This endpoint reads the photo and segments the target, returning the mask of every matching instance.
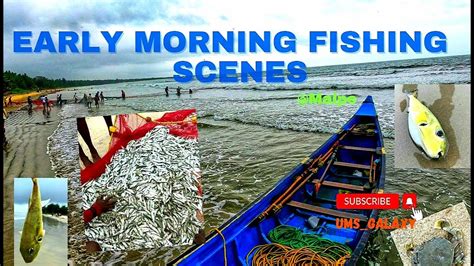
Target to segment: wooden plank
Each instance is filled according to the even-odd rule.
[[[362,186],[350,184],[343,183],[330,181],[323,181],[322,185],[324,186],[328,186],[338,188],[351,190],[358,191],[364,191],[364,187]],[[317,180],[313,180],[313,183],[317,183],[319,181]]]
[[[368,218],[369,217],[363,216],[365,215],[352,213],[337,210],[325,208],[308,204],[300,202],[295,201],[291,201],[286,205],[293,207],[310,211],[322,214],[324,214],[336,217],[345,218],[358,218],[363,222],[367,222]]]
[[[368,165],[359,164],[344,162],[337,161],[332,164],[336,166],[341,166],[355,168],[370,170],[372,166]]]
[[[346,145],[343,145],[339,146],[339,148],[349,150],[361,151],[372,152],[376,152],[376,149],[374,148],[363,147],[351,146]]]

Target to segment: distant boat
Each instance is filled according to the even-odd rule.
[[[193,246],[171,262],[172,265],[226,265],[247,265],[247,255],[255,246],[272,243],[267,236],[271,230],[281,225],[292,226],[304,232],[315,232],[308,220],[311,216],[318,224],[316,234],[320,237],[349,246],[352,251],[349,259],[346,260],[345,265],[354,265],[362,253],[368,241],[370,230],[336,228],[336,218],[359,218],[362,229],[369,218],[378,218],[378,210],[337,210],[335,203],[336,195],[340,193],[375,193],[383,191],[385,175],[385,159],[382,134],[372,97],[368,96],[357,111],[338,133],[333,135],[306,160],[297,166],[271,189],[257,199],[252,204],[219,227],[222,236],[215,231],[208,235],[204,244]],[[224,258],[224,237],[226,254]]]

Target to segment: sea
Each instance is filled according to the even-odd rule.
[[[63,96],[69,103],[62,106],[59,114],[61,123],[48,140],[48,152],[56,176],[69,177],[73,192],[69,192],[69,206],[74,215],[80,215],[80,195],[77,181],[79,174],[77,143],[76,117],[172,110],[195,108],[198,115],[199,141],[204,199],[205,228],[217,227],[245,207],[261,194],[267,191],[344,124],[368,95],[373,97],[382,128],[387,154],[387,163],[385,192],[397,193],[411,192],[418,194],[418,206],[426,216],[463,201],[470,202],[470,169],[428,169],[394,169],[394,84],[434,84],[443,83],[470,84],[471,63],[470,55],[457,56],[316,67],[307,69],[308,77],[306,82],[297,84],[287,83],[274,84],[253,82],[233,84],[193,82],[180,85],[170,78],[96,86],[72,88],[62,92]],[[70,253],[70,259],[80,264],[87,261],[99,260],[103,262],[151,262],[155,264],[165,264],[187,247],[170,250],[152,250],[129,253],[99,254],[95,256]],[[359,265],[402,265],[388,230],[377,230],[372,235],[364,253],[359,261]],[[298,105],[298,96],[308,93],[353,96],[357,97],[357,103],[339,106],[310,104]],[[106,98],[105,104],[89,110],[82,104],[70,104],[75,93],[81,98],[84,93],[93,94],[100,90]],[[80,230],[71,230],[70,224],[69,239],[69,250],[79,249],[83,242]],[[381,211],[381,217],[410,217],[410,211],[400,210]],[[182,87],[180,96],[176,95],[177,86]],[[169,87],[170,95],[166,97],[164,87]],[[120,98],[122,89],[126,94],[126,100]],[[76,219],[78,229],[82,219]]]

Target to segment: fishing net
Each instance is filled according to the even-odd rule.
[[[37,106],[43,106],[43,103],[41,99],[35,99],[37,100],[32,100],[32,103]],[[53,106],[55,102],[56,101],[50,100],[48,100],[48,104],[49,106]],[[14,103],[17,104],[23,104],[24,102],[20,103]]]
[[[175,136],[187,139],[196,139],[198,136],[196,109],[190,109],[164,113],[162,117],[154,120],[148,117],[144,117],[138,114],[125,114],[117,115],[115,121],[114,126],[110,129],[112,133],[108,151],[97,161],[81,170],[81,183],[83,184],[97,178],[105,172],[107,166],[111,161],[115,154],[121,149],[127,146],[130,141],[139,139],[146,135],[151,130],[157,126],[166,126],[169,130],[169,134]]]

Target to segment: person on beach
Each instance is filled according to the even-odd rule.
[[[124,90],[121,90],[121,96],[124,101],[126,97],[125,94]]]
[[[169,97],[169,90],[167,85],[165,88],[166,97]]]
[[[100,102],[103,103],[104,103],[105,98],[102,91],[100,93]]]
[[[88,107],[88,97],[86,93],[84,93],[83,99],[82,99],[86,107]]]
[[[46,108],[48,112],[48,115],[51,110],[51,108],[49,100],[47,96],[45,96],[45,100]]]
[[[34,107],[33,106],[33,101],[31,97],[32,96],[28,96],[27,101],[29,109],[30,108]]]
[[[88,108],[92,108],[92,103],[93,99],[91,95],[91,93],[89,93],[89,95],[87,97],[87,106]]]
[[[47,107],[46,100],[45,96],[42,97],[43,110],[43,114],[46,118],[47,114]]]
[[[74,103],[77,103],[78,102],[78,98],[76,93],[74,93],[73,100],[74,98]]]
[[[180,96],[181,94],[181,89],[179,86],[177,89],[177,96]]]
[[[43,113],[46,118],[50,117],[50,113],[51,109],[48,97],[46,96],[44,96],[43,101],[43,107],[44,105]]]
[[[191,88],[189,90],[189,94],[192,94],[193,92]]]
[[[97,108],[99,108],[99,103],[100,99],[99,97],[99,93],[98,91],[95,95],[94,100],[96,109]]]
[[[45,109],[45,98],[44,100],[45,96],[40,96],[39,98],[43,106],[43,109]]]
[[[27,100],[28,106],[28,113],[31,114],[32,114],[33,108],[33,102],[31,96],[28,96]]]

